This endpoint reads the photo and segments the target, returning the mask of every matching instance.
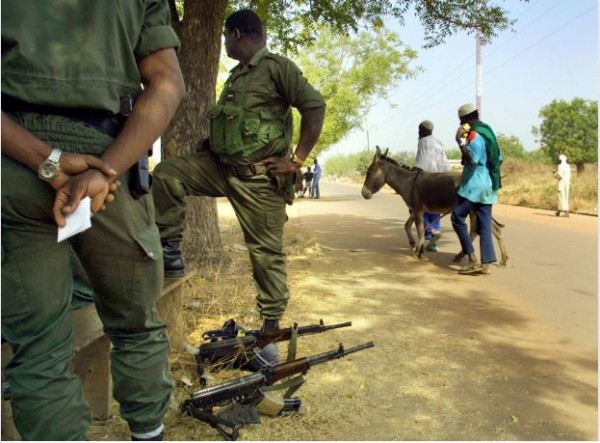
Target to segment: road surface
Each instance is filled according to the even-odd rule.
[[[376,347],[335,366],[335,370],[317,369],[302,393],[313,412],[297,422],[290,436],[287,421],[271,421],[260,430],[248,431],[243,437],[252,440],[598,440],[597,265],[597,218],[575,214],[568,218],[558,218],[550,211],[495,205],[494,216],[506,225],[504,234],[509,255],[507,268],[493,267],[490,276],[460,276],[451,261],[460,248],[447,216],[443,220],[443,233],[437,253],[428,253],[423,261],[412,256],[403,227],[408,214],[402,199],[386,187],[369,200],[362,199],[359,185],[322,182],[321,200],[297,199],[287,211],[290,219],[285,230],[291,297],[284,320],[306,324],[322,317],[327,324],[351,320],[353,327],[300,343],[302,355],[324,351],[315,347],[342,341],[349,346],[373,339]],[[219,215],[232,216],[226,204],[219,204]]]
[[[507,268],[494,268],[491,277],[464,277],[470,280],[477,279],[477,285],[500,290],[511,297],[511,302],[520,304],[539,320],[564,337],[565,345],[572,345],[597,354],[598,308],[597,302],[598,282],[598,217],[573,214],[570,218],[557,217],[550,211],[495,204],[493,211],[494,217],[505,225],[504,233],[509,255]],[[393,230],[397,238],[392,242],[387,240],[381,243],[370,241],[369,247],[385,253],[411,254],[404,230],[404,223],[408,216],[408,211],[401,198],[387,186],[370,200],[364,200],[360,194],[360,185],[333,183],[323,183],[322,199],[317,200],[299,199],[287,210],[290,218],[301,218],[310,215],[334,215],[340,219],[338,224],[353,217],[358,221],[362,218],[380,222],[383,230]],[[454,272],[450,262],[452,258],[460,249],[458,239],[453,232],[448,215],[443,218],[443,236],[438,243],[440,253],[427,253],[427,259],[440,268],[440,272]],[[355,238],[336,237],[336,225],[320,227],[322,232],[321,241],[326,246],[348,248],[364,248],[364,236],[372,237],[376,232],[361,232],[357,226]],[[499,258],[499,249],[496,242],[496,251]],[[474,245],[479,255],[478,243]],[[418,237],[413,226],[414,236]]]

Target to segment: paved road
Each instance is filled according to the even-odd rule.
[[[494,206],[494,216],[506,226],[504,233],[510,258],[506,268],[494,268],[492,276],[464,278],[476,280],[484,288],[504,294],[508,302],[518,306],[564,339],[563,343],[597,355],[598,335],[598,256],[597,217],[573,214],[570,218],[556,217],[552,211],[498,205]],[[376,249],[386,253],[410,254],[403,225],[408,215],[406,207],[399,196],[386,187],[367,202],[360,196],[360,186],[347,184],[323,182],[321,200],[298,199],[287,211],[290,216],[302,219],[303,215],[329,215],[333,224],[369,220],[377,222],[378,229],[397,231],[397,243],[386,236],[380,243],[371,231],[368,249]],[[451,258],[459,249],[459,244],[447,218],[443,219],[445,234],[439,242],[440,252],[428,255],[428,260],[448,273]],[[362,225],[357,224],[355,238],[337,238],[334,225],[323,231],[327,236],[321,241],[324,245],[335,248],[364,248],[364,233],[360,232]]]

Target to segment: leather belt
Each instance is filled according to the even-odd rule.
[[[253,163],[255,164],[243,165],[228,165],[229,174],[239,177],[250,177],[267,174],[267,168],[265,164],[259,163]]]
[[[125,123],[125,119],[119,114],[113,114],[106,112],[88,109],[70,108],[65,108],[31,104],[4,94],[2,94],[2,110],[6,112],[27,112],[51,115],[59,115],[91,125],[113,137],[117,136]]]

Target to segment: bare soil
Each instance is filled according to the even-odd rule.
[[[372,228],[365,221],[360,227],[349,221],[331,228],[331,238],[314,238],[310,235],[317,223],[329,223],[328,216],[308,222],[292,218],[286,228],[289,280],[292,296],[282,326],[312,324],[321,319],[327,324],[352,321],[352,327],[298,339],[298,357],[335,349],[340,342],[349,347],[373,340],[376,347],[312,368],[298,394],[306,407],[305,413],[281,417],[261,417],[262,424],[243,427],[239,440],[597,440],[597,355],[561,345],[561,339],[514,303],[488,289],[477,277],[466,281],[455,273],[434,272],[435,263],[416,260],[408,254],[384,253],[362,242],[356,232]],[[220,204],[221,224],[230,262],[220,268],[204,269],[186,287],[181,326],[189,330],[188,340],[194,346],[201,344],[201,332],[220,327],[225,320],[234,318],[247,328],[258,328],[261,322],[254,310],[254,291],[246,252],[235,218]],[[166,417],[166,434],[168,440],[222,440],[221,436],[206,424],[178,414],[177,405],[199,387],[194,372],[194,358],[187,353],[172,354],[172,371],[177,383],[172,409]],[[129,433],[115,406],[113,419],[94,423],[89,435],[90,440],[129,440]],[[209,384],[239,376],[238,370],[212,374]],[[280,354],[285,356],[286,345],[279,345]]]

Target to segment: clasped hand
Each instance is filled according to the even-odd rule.
[[[94,214],[106,208],[106,203],[114,201],[114,193],[121,184],[116,178],[116,172],[101,159],[90,155],[70,153],[63,153],[60,160],[61,173],[51,184],[57,191],[53,208],[54,219],[59,227],[64,227],[66,223],[65,217],[76,210],[82,198],[91,197],[91,210]]]

